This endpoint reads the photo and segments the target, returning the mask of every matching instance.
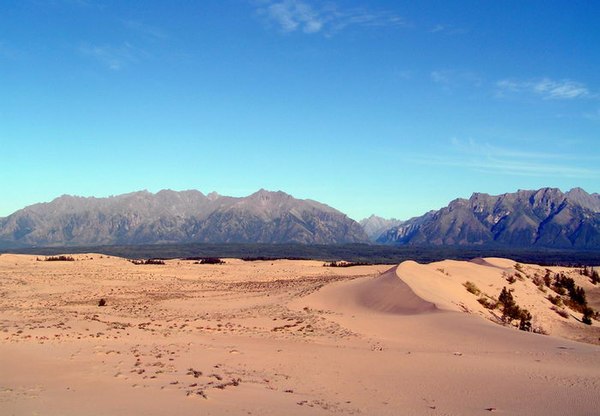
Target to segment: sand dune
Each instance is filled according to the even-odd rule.
[[[321,306],[326,306],[335,311],[348,311],[361,310],[365,312],[378,312],[405,315],[413,315],[428,312],[432,312],[438,309],[436,305],[416,295],[412,289],[402,280],[398,278],[397,267],[393,267],[374,279],[363,279],[344,283],[342,288],[334,284],[320,290],[318,294],[313,296],[309,303],[312,307]],[[303,299],[297,302],[306,304],[307,300]]]
[[[43,262],[32,256],[0,255],[0,413],[8,415],[163,415],[287,414],[294,415],[476,415],[492,413],[516,415],[592,415],[598,411],[600,387],[600,347],[554,336],[594,340],[597,322],[592,327],[556,315],[531,277],[546,269],[502,259],[483,259],[472,262],[447,261],[425,265],[407,261],[398,266],[323,267],[321,262],[302,261],[244,262],[229,258],[224,265],[197,265],[190,261],[172,260],[165,265],[133,265],[124,259],[90,254],[76,256],[75,262]],[[530,309],[553,335],[547,336],[525,332],[495,324],[497,311],[486,310],[462,284],[468,280],[493,296],[506,284],[513,288],[518,303]],[[517,267],[524,277],[509,285],[507,278]],[[578,284],[585,285],[592,300],[595,287],[578,277]],[[574,276],[575,270],[552,268]],[[106,307],[97,306],[100,298],[106,299]]]

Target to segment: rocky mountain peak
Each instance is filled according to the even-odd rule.
[[[206,242],[217,243],[227,242],[286,243],[317,243],[322,244],[356,242],[364,242],[368,240],[360,225],[335,209],[313,201],[296,199],[282,191],[272,192],[263,189],[247,197],[241,198],[227,197],[212,193],[207,196],[196,190],[183,191],[161,190],[154,195],[146,190],[107,198],[89,198],[62,196],[49,203],[27,207],[0,221],[0,246],[134,244]]]
[[[600,248],[600,197],[596,194],[591,195],[580,189],[570,191],[566,194],[556,188],[544,188],[537,190],[522,190],[495,196],[479,193],[473,194],[468,200],[460,199],[453,200],[448,206],[437,211],[408,221],[385,232],[377,241],[382,243],[424,245],[482,245],[522,247],[569,248]]]

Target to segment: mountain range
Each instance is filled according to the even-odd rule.
[[[376,241],[383,233],[392,228],[401,225],[404,221],[393,218],[387,219],[376,215],[372,215],[359,221],[359,223],[364,230],[368,237],[372,241]]]
[[[455,246],[495,246],[530,248],[588,249],[600,248],[600,195],[587,193],[578,187],[565,193],[555,188],[543,188],[539,190],[525,190],[494,196],[483,193],[475,193],[468,199],[456,199],[446,207],[409,220],[385,232],[377,239],[377,243],[398,245]]]
[[[28,206],[0,220],[0,248],[48,246],[136,245],[166,243],[287,243],[316,244],[375,243],[400,246],[455,246],[578,249],[600,249],[600,194],[590,194],[577,187],[565,193],[555,188],[543,188],[538,190],[522,190],[495,196],[476,192],[468,199],[456,199],[443,208],[405,221],[386,219],[373,215],[358,223],[336,209],[316,201],[297,199],[283,192],[261,190],[246,197],[232,197],[211,193],[207,195],[195,190],[181,191],[163,190],[155,194],[145,191],[136,192],[105,198],[62,196],[50,202]]]
[[[261,190],[249,196],[240,198],[224,196],[213,193],[205,195],[195,190],[177,192],[169,190],[163,190],[155,194],[143,191],[105,198],[87,198],[64,195],[50,202],[31,205],[5,218],[0,219],[0,247],[75,245],[136,245],[140,244],[197,242],[204,243],[280,243],[331,244],[367,242],[368,238],[358,223],[333,208],[315,201],[296,199],[286,193]]]

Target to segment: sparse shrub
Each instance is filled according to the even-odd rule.
[[[559,306],[559,307],[563,305],[563,302],[561,297],[559,296],[548,295],[547,298],[553,305]]]
[[[98,303],[98,306],[101,307],[102,307],[106,306],[106,300],[103,298],[101,298]]]
[[[484,307],[487,309],[493,310],[494,309],[497,307],[497,302],[496,302],[493,300],[484,296],[482,296],[478,298],[478,302]]]
[[[310,255],[301,256],[279,255],[281,256],[244,256],[240,257],[241,260],[246,262],[261,261],[266,261],[287,260],[303,260],[312,259]],[[195,257],[185,259],[192,260],[199,260],[202,258]],[[237,255],[233,255],[230,257],[236,257],[240,256],[239,254]],[[283,250],[284,253],[289,253],[285,250]],[[299,253],[302,254],[304,253]]]
[[[360,262],[340,261],[333,261],[331,262],[327,262],[322,265],[325,267],[348,267],[361,266],[370,265],[371,263],[364,262]]]
[[[509,284],[514,284],[517,280],[518,279],[514,276],[516,275],[510,275],[505,279],[507,280]]]
[[[477,296],[478,295],[482,292],[480,290],[473,282],[469,281],[466,281],[463,285],[466,289],[469,292]]]
[[[45,261],[75,261],[75,259],[74,258],[70,256],[61,255],[59,256],[53,256],[47,257],[46,256]]]
[[[524,273],[522,264],[518,263],[516,263],[514,267],[518,272]]]
[[[199,259],[201,260],[195,263],[198,264],[215,264],[219,265],[221,264],[225,264],[225,260],[224,262],[222,259],[214,257],[207,257],[209,258],[205,258]]]
[[[538,289],[541,285],[543,288],[544,284],[544,279],[538,275],[536,274],[535,273],[532,280],[535,285],[538,286]],[[541,288],[540,290],[542,290]]]
[[[570,315],[570,313],[566,309],[555,306],[552,307],[552,308],[557,314],[566,319],[569,319]]]
[[[165,265],[164,261],[160,259],[149,259],[145,260],[141,259],[136,259],[130,260],[132,259],[128,260],[128,261],[136,265]]]

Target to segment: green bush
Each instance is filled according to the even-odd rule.
[[[466,289],[469,292],[475,295],[479,295],[481,292],[479,288],[472,282],[470,281],[466,281],[463,285]]]
[[[559,296],[548,295],[547,298],[552,304],[558,306],[562,306],[563,304],[562,298]]]
[[[497,307],[497,302],[491,299],[484,296],[480,296],[482,297],[478,298],[478,302],[484,307],[487,309],[493,310],[494,309]]]

